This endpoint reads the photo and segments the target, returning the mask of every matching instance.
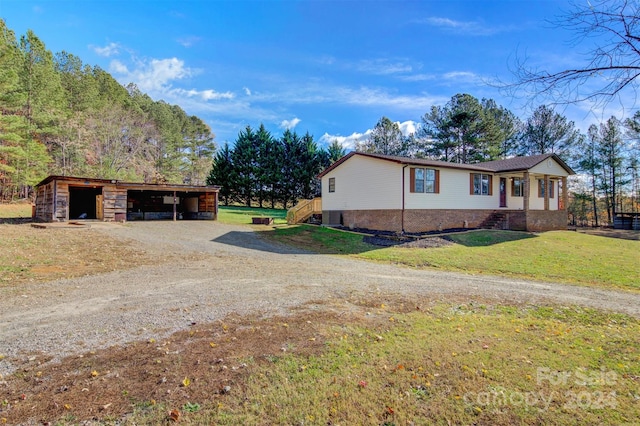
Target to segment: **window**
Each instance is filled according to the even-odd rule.
[[[410,192],[417,193],[439,193],[439,170],[424,168],[410,168]]]
[[[521,178],[513,178],[512,183],[512,193],[511,195],[515,197],[523,197],[524,195],[524,180]]]
[[[545,180],[543,179],[539,179],[538,182],[538,197],[543,198],[545,197]],[[553,181],[549,181],[549,198],[554,198],[554,185]]]
[[[492,175],[477,173],[472,173],[470,176],[470,195],[492,195]]]
[[[330,193],[335,192],[335,178],[329,178],[329,188],[328,190]]]

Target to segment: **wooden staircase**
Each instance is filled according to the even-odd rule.
[[[305,222],[313,215],[322,213],[322,201],[320,197],[308,200],[302,200],[298,202],[295,206],[288,210],[287,215],[287,223],[291,225]]]
[[[494,211],[480,224],[480,228],[485,229],[505,229],[505,225],[507,220],[507,213],[499,211]]]

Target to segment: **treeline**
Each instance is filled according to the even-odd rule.
[[[28,197],[33,186],[49,174],[69,175],[141,181],[204,184],[215,148],[214,137],[209,127],[197,117],[188,115],[178,106],[155,101],[132,85],[123,88],[110,74],[98,67],[85,64],[76,56],[64,51],[54,55],[31,30],[18,39],[0,18],[0,200]]]
[[[357,151],[421,158],[427,158],[444,161],[469,164],[500,159],[516,155],[531,155],[549,153],[555,153],[567,161],[571,159],[572,149],[579,139],[579,133],[573,122],[569,121],[549,107],[543,105],[536,109],[526,121],[521,121],[514,113],[499,105],[492,99],[478,99],[468,94],[456,94],[445,106],[434,106],[422,117],[419,129],[413,134],[404,137],[398,125],[386,117],[380,119],[367,140],[356,145]]]
[[[599,125],[592,125],[586,134],[582,134],[572,122],[549,106],[541,105],[525,120],[521,120],[510,111],[490,99],[479,100],[468,94],[456,94],[445,106],[433,106],[422,118],[420,127],[415,133],[407,136],[402,134],[398,124],[384,116],[379,120],[367,140],[356,145],[357,151],[431,159],[461,163],[475,163],[506,158],[513,156],[555,153],[581,175],[579,179],[573,180],[572,190],[573,194],[569,212],[576,223],[612,224],[614,212],[638,212],[640,206],[638,202],[640,149],[640,112],[623,122],[614,117]]]
[[[261,124],[256,131],[249,126],[240,132],[232,148],[226,143],[216,154],[207,182],[221,187],[219,195],[223,204],[241,203],[250,207],[255,203],[260,207],[267,205],[273,208],[277,206],[286,208],[294,204],[299,199],[311,198],[319,193],[319,182],[316,177],[318,173],[344,155],[345,151],[339,143],[334,142],[326,149],[320,149],[309,132],[302,136],[287,129],[280,138],[276,138]]]
[[[577,224],[591,224],[597,226],[613,222],[613,212],[640,212],[640,206],[638,198],[640,186],[639,176],[640,168],[640,112],[636,112],[632,118],[622,121],[613,116],[603,123],[590,126],[586,135],[582,135],[577,146],[576,167],[583,174],[584,179],[578,180],[574,186],[570,211]]]

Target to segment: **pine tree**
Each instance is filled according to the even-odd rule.
[[[232,194],[236,191],[235,172],[233,161],[233,151],[229,148],[229,144],[225,143],[221,149],[219,149],[214,158],[212,168],[207,179],[207,185],[215,185],[220,186],[220,190],[219,194],[222,199],[224,205],[228,206],[231,200]]]
[[[367,140],[356,145],[356,150],[361,152],[374,153],[386,155],[404,156],[407,152],[407,147],[405,143],[405,139],[400,130],[398,123],[394,123],[388,117],[382,117],[375,126]]]
[[[577,141],[579,133],[575,128],[574,123],[563,116],[557,113],[551,108],[545,105],[540,105],[533,113],[524,124],[523,130],[520,136],[520,143],[518,149],[519,155],[531,155],[552,153],[556,154],[564,160],[568,161],[572,153],[573,148]]]
[[[258,173],[258,152],[255,133],[248,125],[244,131],[240,132],[236,140],[232,156],[236,179],[235,192],[237,200],[244,203],[246,206],[251,207],[253,199],[256,194],[256,177]]]

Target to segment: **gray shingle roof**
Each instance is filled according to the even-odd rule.
[[[416,165],[477,171],[497,172],[521,171],[528,170],[544,161],[548,158],[552,158],[556,161],[570,174],[576,174],[571,168],[555,154],[547,154],[528,156],[513,157],[508,159],[491,161],[474,164],[464,164],[440,161],[435,160],[411,158],[378,154],[362,153],[353,151],[340,159],[335,163],[320,174],[320,178],[350,158],[355,155],[360,155],[408,165]]]

